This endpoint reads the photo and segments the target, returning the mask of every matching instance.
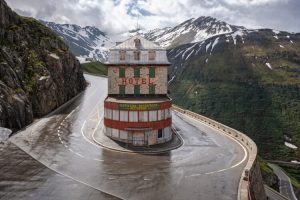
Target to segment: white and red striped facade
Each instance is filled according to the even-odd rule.
[[[157,45],[151,42],[146,40],[140,36],[135,36],[111,49],[110,51],[108,69],[108,96],[105,101],[104,105],[105,109],[104,120],[105,130],[105,134],[112,139],[137,146],[142,146],[158,144],[167,142],[172,139],[171,122],[172,124],[171,109],[171,100],[167,94],[167,75],[169,64],[166,55],[166,51]]]

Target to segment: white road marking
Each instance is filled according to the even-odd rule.
[[[198,176],[212,174],[221,172],[229,170],[238,166],[244,162],[248,156],[248,153],[246,149],[239,141],[234,138],[222,133],[223,131],[220,130],[206,124],[202,122],[201,121],[191,117],[189,115],[185,115],[180,113],[180,114],[185,116],[193,120],[206,126],[207,127],[211,128],[217,132],[221,133],[221,134],[226,136],[228,138],[234,141],[241,146],[244,152],[244,156],[242,160],[234,165],[231,166],[227,168],[225,168],[218,170],[210,172],[195,174],[189,175],[184,177],[196,177]]]

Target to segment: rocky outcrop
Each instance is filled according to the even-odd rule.
[[[69,52],[68,47],[58,36],[48,28],[33,18],[20,17],[9,8],[4,0],[0,0],[0,127],[6,127],[15,130],[17,130],[32,122],[33,118],[43,116],[69,100],[85,88],[85,81],[78,60]]]

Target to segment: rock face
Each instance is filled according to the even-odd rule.
[[[4,0],[0,0],[0,127],[6,127],[15,130],[17,130],[32,122],[33,118],[43,116],[69,100],[85,88],[85,81],[78,60],[70,53],[66,44],[48,28],[32,18],[20,17],[9,8]]]

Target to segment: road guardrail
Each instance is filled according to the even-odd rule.
[[[190,116],[204,123],[213,128],[220,130],[220,132],[225,134],[230,137],[236,140],[245,147],[248,151],[249,156],[248,159],[246,166],[245,166],[241,177],[240,180],[238,191],[238,200],[245,200],[252,199],[251,196],[250,188],[251,186],[250,181],[250,177],[256,163],[257,153],[257,147],[253,140],[249,138],[249,137],[235,129],[229,127],[216,121],[191,111],[183,109],[173,104],[172,108],[176,111]]]

